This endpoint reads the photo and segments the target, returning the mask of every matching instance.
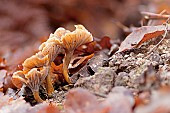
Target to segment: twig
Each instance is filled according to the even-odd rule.
[[[122,24],[122,23],[115,19],[113,19],[112,23],[113,21],[116,25],[117,26],[122,29],[124,30],[122,31],[128,32],[132,32],[132,30],[126,26]]]
[[[158,14],[147,12],[141,12],[141,13],[144,17],[146,19],[168,19],[170,15],[166,15]],[[161,11],[161,13],[162,13],[162,12]],[[163,11],[163,13],[164,13],[164,12]]]
[[[154,22],[154,20],[150,19],[147,24],[148,25],[152,25]],[[168,12],[165,10],[162,11],[158,14],[162,15]]]
[[[106,98],[108,97],[104,94],[93,92],[94,95],[104,98]]]

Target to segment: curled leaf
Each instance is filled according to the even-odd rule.
[[[170,30],[170,26],[169,24],[167,28],[166,27],[165,25],[159,25],[157,26],[144,26],[139,28],[135,30],[129,35],[126,38],[121,44],[118,51],[116,52],[121,52],[127,50],[137,47],[139,47],[142,43],[147,41],[153,38],[155,38],[161,35],[165,32],[166,29],[169,30]]]

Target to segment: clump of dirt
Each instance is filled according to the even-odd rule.
[[[87,77],[83,77],[79,79],[78,80],[75,84],[75,87],[81,87],[87,89],[92,92],[104,94],[107,94],[112,88],[114,84],[114,79],[116,75],[116,73],[111,68],[107,67],[99,67],[97,71],[93,76]]]

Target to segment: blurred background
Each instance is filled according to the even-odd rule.
[[[48,37],[50,33],[52,33],[59,27],[64,27],[70,30],[74,30],[74,24],[82,24],[92,33],[94,37],[101,38],[104,36],[109,36],[113,40],[122,40],[126,37],[123,31],[116,23],[121,23],[128,27],[133,26],[137,27],[141,26],[140,21],[142,18],[140,12],[143,11],[158,13],[165,9],[170,12],[170,0],[109,0],[0,0],[0,58],[5,58],[9,67],[15,66],[22,62],[28,57],[34,54],[41,42],[45,41]]]

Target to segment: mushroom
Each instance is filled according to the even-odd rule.
[[[37,68],[34,68],[30,70],[26,75],[25,73],[25,78],[23,73],[22,71],[18,71],[13,74],[12,81],[15,85],[19,88],[24,84],[30,88],[33,93],[34,98],[37,102],[41,103],[39,102],[43,102],[43,101],[39,95],[39,88],[42,83],[45,79],[48,74],[49,68],[50,67],[43,67],[43,69],[39,71],[38,70]]]
[[[48,40],[40,45],[39,50],[40,51],[31,57],[26,59],[23,64],[23,71],[18,71],[13,74],[12,80],[14,84],[16,87],[21,88],[23,84],[25,84],[32,90],[34,97],[37,102],[41,102],[44,101],[40,98],[39,93],[39,88],[42,82],[46,79],[46,86],[48,94],[49,96],[54,90],[51,80],[51,76],[50,78],[52,64],[54,60],[57,56],[60,53],[64,51],[65,52],[65,56],[63,60],[63,65],[62,69],[65,80],[69,83],[71,83],[68,73],[69,73],[68,68],[68,66],[70,62],[75,49],[81,45],[89,42],[93,41],[93,38],[90,32],[87,31],[84,26],[80,25],[75,25],[76,29],[72,32],[63,28],[58,28],[55,32],[54,34],[50,34],[50,36]]]
[[[93,41],[93,38],[90,32],[87,31],[84,26],[80,25],[75,25],[76,29],[75,31],[71,32],[70,32],[66,30],[65,29],[65,33],[63,28],[62,30],[62,34],[64,35],[61,36],[61,33],[60,35],[61,37],[58,37],[55,39],[57,41],[55,42],[59,44],[64,48],[65,52],[65,56],[63,60],[63,74],[65,79],[68,83],[72,83],[71,82],[69,78],[68,71],[68,66],[71,60],[71,58],[73,54],[75,49],[81,45],[89,42]],[[58,31],[57,31],[53,34],[57,34]]]
[[[31,56],[31,57],[26,59],[22,65],[23,65],[23,69],[25,72],[29,72],[32,68],[39,68],[45,66],[49,65],[48,66],[50,65],[49,61],[50,63],[50,58],[54,58],[51,54],[44,56],[43,58],[43,54],[44,53],[40,52],[35,55]],[[51,80],[51,79],[49,74],[47,74],[46,81],[46,86],[48,95],[52,95],[50,94],[55,91],[54,90]],[[50,57],[48,56],[50,55]]]
[[[59,28],[56,30],[54,34],[50,34],[50,38],[43,44],[42,45],[40,48],[43,48],[45,45],[45,43],[50,43],[52,42],[61,47],[65,50],[65,56],[63,60],[63,73],[65,80],[69,83],[71,83],[69,78],[68,71],[68,66],[70,62],[70,61],[75,49],[81,45],[89,42],[93,41],[93,38],[90,32],[87,31],[84,26],[80,25],[75,25],[76,29],[75,31],[71,32],[70,31],[63,28]]]
[[[37,102],[43,102],[43,101],[39,95],[39,88],[42,83],[45,79],[48,74],[49,68],[50,67],[45,67],[40,71],[38,71],[37,68],[34,68],[29,71],[25,76],[27,78],[27,82],[26,85],[32,90],[33,94],[34,97]]]
[[[41,57],[41,56],[45,56],[48,55],[48,57],[49,61],[47,65],[50,66],[51,66],[51,64],[57,56],[60,51],[61,51],[61,47],[55,43],[53,42],[48,42],[48,39],[47,42],[42,43],[44,44],[41,44],[39,48],[40,52],[37,53],[37,55]],[[46,86],[48,95],[51,95],[54,91],[54,90],[51,80],[50,74],[51,70],[49,70],[49,72],[46,78]]]

